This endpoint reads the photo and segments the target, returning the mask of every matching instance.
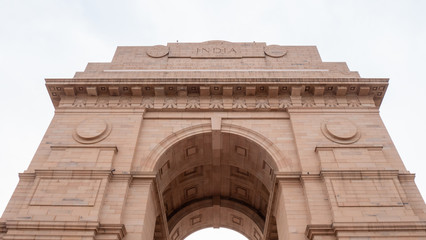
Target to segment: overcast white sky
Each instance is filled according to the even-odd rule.
[[[217,1],[186,0],[174,1],[90,1],[40,0],[36,1],[0,0],[0,81],[1,85],[0,106],[0,161],[3,170],[0,176],[0,213],[3,211],[18,181],[18,174],[26,169],[53,115],[54,110],[44,85],[44,78],[58,77],[71,78],[75,72],[83,70],[88,62],[106,62],[111,60],[117,46],[165,44],[169,42],[196,42],[209,40],[252,41],[283,45],[317,45],[323,61],[346,61],[352,71],[359,71],[362,77],[390,77],[390,84],[381,108],[381,115],[394,142],[408,170],[417,174],[416,181],[421,192],[426,196],[426,170],[425,143],[426,129],[425,96],[426,82],[424,73],[426,68],[426,1],[366,1],[362,0],[346,1],[318,1],[247,1]]]

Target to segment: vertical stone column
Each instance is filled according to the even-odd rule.
[[[309,224],[326,224],[330,225],[332,222],[331,208],[328,197],[329,198],[325,184],[319,175],[302,175],[302,182],[308,210]]]
[[[134,178],[129,187],[126,203],[123,215],[123,222],[125,225],[128,233],[126,236],[126,240],[137,240],[146,239],[148,240],[153,239],[154,235],[156,221],[156,217],[159,213],[156,206],[155,187],[154,178]]]
[[[279,239],[294,240],[305,239],[305,231],[307,223],[307,213],[306,206],[305,197],[302,185],[299,179],[281,179],[278,181],[277,202],[277,206],[275,212],[277,227],[278,235]]]
[[[410,204],[414,212],[419,218],[422,221],[426,221],[426,206],[422,197],[414,181],[414,174],[400,174],[399,177],[400,183],[404,190],[404,192],[407,197],[410,201]]]
[[[100,213],[99,221],[103,224],[121,224],[121,221],[124,211],[123,212],[125,206],[127,193],[128,193],[129,185],[131,176],[128,174],[113,174],[108,184],[104,198],[104,199]]]

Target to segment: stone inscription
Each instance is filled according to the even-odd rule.
[[[215,47],[213,48],[197,48],[197,54],[204,54],[202,53],[208,54],[212,53],[213,54],[221,54],[232,53],[237,54],[237,51],[233,48],[228,49],[226,48]]]
[[[169,58],[177,58],[210,59],[222,59],[245,58],[247,57],[252,58],[264,58],[265,56],[264,48],[266,47],[266,43],[234,43],[218,40],[220,41],[207,41],[207,42],[192,44],[194,43],[168,43],[167,46],[169,50],[168,55]]]
[[[242,58],[241,50],[239,48],[230,46],[208,46],[204,47],[198,47],[194,50],[192,55],[190,56],[193,58]]]

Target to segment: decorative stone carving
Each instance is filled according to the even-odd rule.
[[[176,102],[176,98],[167,97],[164,102],[163,108],[176,108],[177,106]]]
[[[270,45],[265,47],[265,53],[267,56],[276,58],[283,57],[287,52],[282,46],[274,45]]]
[[[335,97],[330,95],[325,95],[324,98],[325,102],[325,106],[328,107],[337,107],[338,105],[337,101]]]
[[[186,95],[181,92],[181,96],[177,93],[170,93],[165,96],[160,95],[128,96],[130,95],[116,96],[111,96],[107,95],[95,96],[79,95],[72,97],[65,97],[60,101],[59,109],[80,108],[89,109],[93,108],[108,109],[122,109],[139,108],[152,109],[155,111],[163,109],[177,109],[182,112],[185,108],[195,110],[199,109],[215,111],[225,108],[236,111],[260,110],[269,111],[281,111],[290,108],[334,108],[338,109],[351,108],[370,108],[374,107],[374,101],[373,96],[367,97],[362,104],[356,95],[351,95],[344,97],[337,97],[332,94],[328,94],[317,96],[313,96],[307,93],[301,96],[291,96],[286,92],[275,95],[265,95],[261,93],[253,96],[248,96],[240,94],[233,94],[230,96],[220,94],[208,96],[204,96],[197,92]],[[154,108],[154,102],[158,104]]]
[[[86,99],[82,98],[77,98],[74,103],[73,105],[74,107],[78,107],[80,108],[85,107],[86,103]]]
[[[308,96],[303,96],[302,99],[302,106],[305,107],[314,107],[316,105],[312,96],[306,95]]]
[[[144,97],[142,101],[142,107],[145,108],[153,108],[154,106],[154,101],[153,97]]]
[[[344,118],[336,118],[334,119],[330,119],[323,122],[321,126],[321,129],[324,135],[330,140],[337,143],[346,144],[354,143],[359,139],[361,135],[356,125],[349,120]]]
[[[279,98],[279,108],[287,108],[293,105],[292,104],[292,103],[289,95],[287,94],[285,95],[281,95]]]
[[[119,104],[118,106],[123,108],[130,107],[131,105],[131,98],[129,97],[122,97],[120,100]]]
[[[169,48],[167,46],[161,45],[155,45],[157,46],[150,47],[146,52],[148,56],[155,58],[160,58],[165,56],[168,55],[169,51]]]
[[[103,107],[108,107],[109,103],[109,99],[108,96],[102,96],[104,97],[99,97],[97,103],[95,105],[96,107],[105,108]]]
[[[186,107],[188,109],[195,109],[200,108],[200,101],[199,97],[188,97],[188,99]]]
[[[361,106],[361,105],[358,98],[356,97],[358,96],[348,96],[347,98],[348,106],[351,107],[357,107]]]
[[[244,97],[235,97],[233,103],[232,107],[236,109],[243,109],[247,108]]]
[[[212,96],[211,99],[210,106],[208,106],[212,109],[223,109],[224,105],[223,107],[223,101],[221,97],[216,95]]]
[[[270,107],[268,100],[266,97],[261,97],[263,98],[257,98],[256,101],[256,108],[261,109],[269,109]]]
[[[81,122],[75,129],[73,133],[73,137],[77,142],[85,144],[91,144],[99,142],[106,138],[110,133],[112,128],[111,127],[109,123],[102,119],[94,118],[88,118]]]

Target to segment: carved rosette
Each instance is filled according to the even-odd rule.
[[[345,118],[335,118],[324,121],[321,126],[322,133],[330,140],[337,143],[344,144],[350,144],[358,141],[361,136],[361,134],[358,128],[354,123],[349,120]]]
[[[169,48],[167,46],[161,45],[157,45],[149,48],[146,53],[147,53],[148,56],[154,58],[158,58],[165,57],[169,52]]]
[[[97,118],[87,118],[78,124],[78,126],[74,129],[73,136],[73,137],[77,142],[85,144],[91,144],[99,142],[105,139],[110,133],[112,129],[111,124],[109,124],[106,120]]]
[[[264,51],[267,56],[275,58],[279,58],[285,56],[287,52],[285,48],[281,46],[277,45],[270,45],[265,47]]]

